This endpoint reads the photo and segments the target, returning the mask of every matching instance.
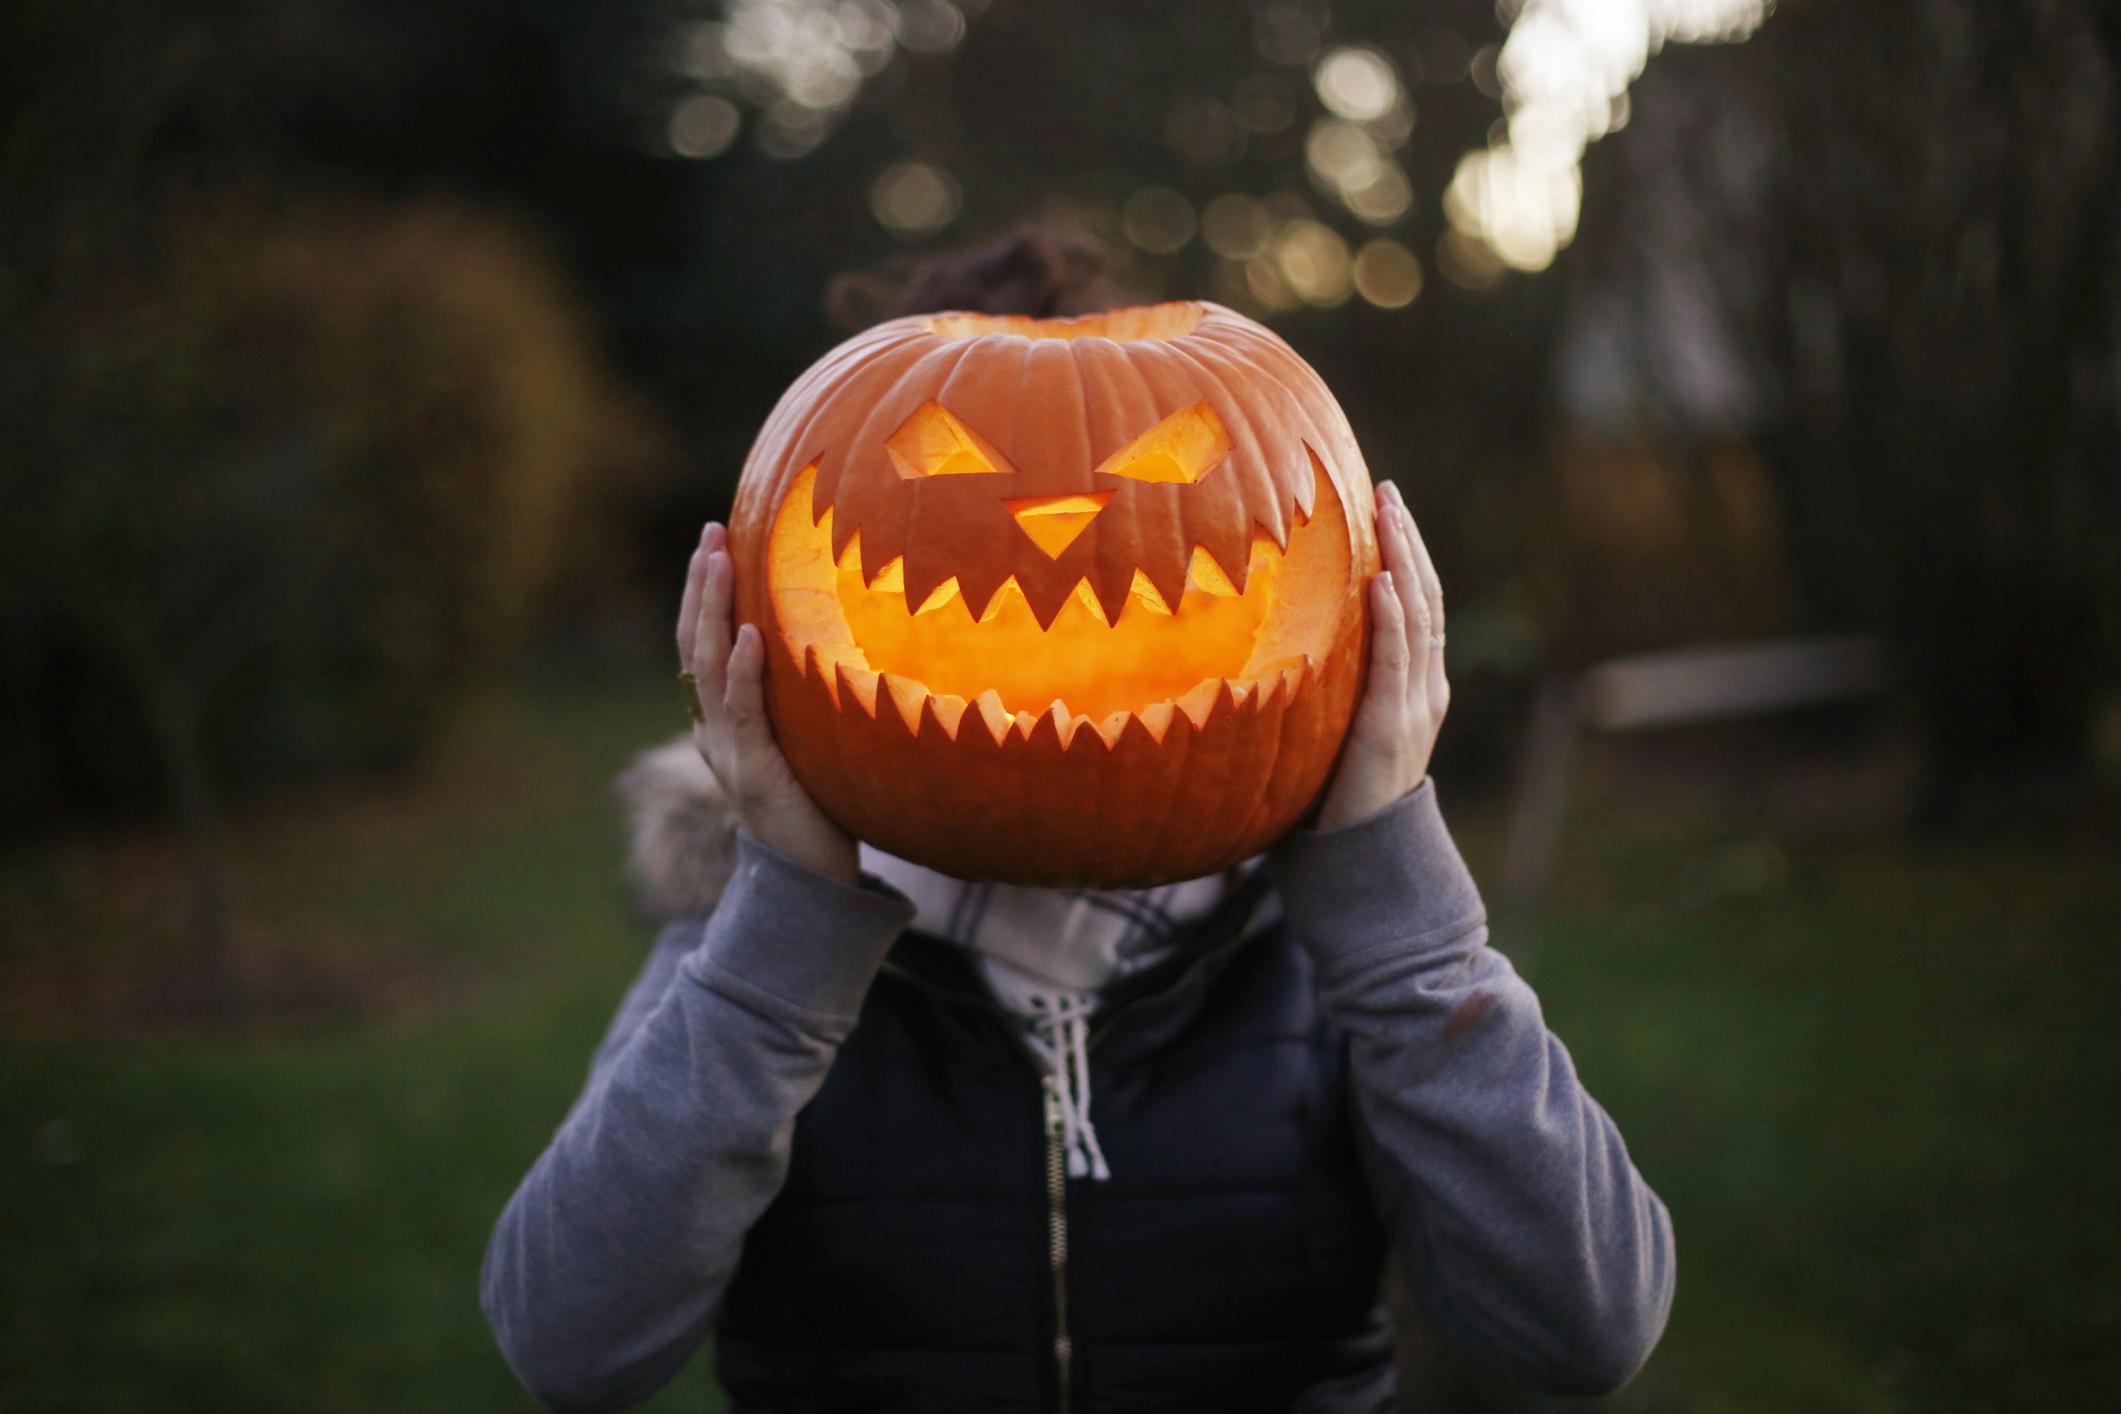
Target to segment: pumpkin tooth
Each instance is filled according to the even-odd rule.
[[[1175,702],[1167,700],[1147,706],[1134,713],[1148,731],[1153,739],[1160,744],[1169,730],[1177,711]]]
[[[835,660],[827,656],[826,651],[813,643],[803,650],[800,668],[801,676],[821,684],[831,699],[836,711],[841,704]]]
[[[991,738],[996,745],[1005,744],[1008,733],[1014,724],[1014,717],[1003,705],[997,691],[990,688],[978,695],[971,704],[978,712]]]
[[[861,565],[861,532],[857,528],[849,537],[836,557],[836,564],[839,569],[859,574]],[[827,511],[827,521],[831,519],[831,513]]]
[[[1072,596],[1072,589],[1064,585],[1058,587],[1042,579],[1034,580],[1032,587],[1023,591],[1026,605],[1040,632],[1050,631],[1061,615],[1069,606]]]
[[[928,700],[930,708],[947,735],[952,741],[956,741],[962,720],[970,704],[961,695],[945,693],[931,695]]]
[[[951,601],[961,596],[957,578],[953,575],[937,586],[916,609],[909,604],[909,612],[916,617],[934,613],[947,606]]]
[[[1136,568],[1129,592],[1130,599],[1140,603],[1149,611],[1169,616],[1174,611],[1144,571]]]
[[[1071,592],[1071,598],[1089,612],[1102,626],[1110,627],[1110,622],[1107,618],[1102,604],[1097,597],[1087,577],[1078,581]]]
[[[1090,582],[1092,595],[1097,601],[1102,621],[1109,627],[1120,621],[1129,602],[1131,581],[1126,571],[1115,572],[1101,567]]]
[[[1088,724],[1088,719],[1074,714],[1063,700],[1056,698],[1049,705],[1043,719],[1049,718],[1053,721],[1056,737],[1063,750],[1069,745],[1075,732]]]
[[[1285,553],[1284,549],[1263,532],[1255,533],[1250,550],[1250,557],[1248,563],[1248,575],[1259,573],[1264,565],[1271,561],[1280,559]]]
[[[873,719],[876,714],[876,702],[880,678],[877,672],[843,660],[836,665],[837,676],[844,692],[851,692],[862,707],[865,713]]]
[[[1183,564],[1175,566],[1160,564],[1139,571],[1142,577],[1147,579],[1155,589],[1158,597],[1171,610],[1175,611],[1181,603],[1187,584],[1187,567]]]
[[[1205,724],[1225,686],[1224,679],[1210,677],[1202,680],[1176,700],[1176,706],[1183,711],[1196,728]]]
[[[974,604],[969,592],[965,592],[965,599],[968,611],[977,623],[988,623],[1000,614],[1007,605],[1011,596],[1023,598],[1022,590],[1014,575],[1009,575],[1001,581],[983,603]]]
[[[1238,597],[1243,593],[1204,546],[1196,545],[1193,550],[1187,577],[1189,585],[1215,597]]]
[[[904,556],[896,556],[885,563],[868,586],[871,592],[904,594],[906,585]]]
[[[1294,688],[1283,672],[1273,672],[1264,678],[1251,680],[1247,686],[1256,691],[1258,706],[1263,710],[1272,704],[1278,694],[1285,699]]]
[[[922,704],[931,695],[925,685],[917,680],[886,671],[882,676],[882,682],[903,721],[916,731],[920,721]]]
[[[1096,722],[1093,727],[1109,747],[1117,747],[1130,721],[1135,720],[1136,714],[1128,709],[1121,709],[1110,713]]]

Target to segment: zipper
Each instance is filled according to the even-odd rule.
[[[1054,1279],[1054,1385],[1059,1392],[1053,1407],[1065,1414],[1069,1408],[1069,1378],[1075,1358],[1075,1344],[1067,1332],[1067,1128],[1061,1118],[1061,1084],[1048,1074],[1038,1085],[1046,1096],[1046,1258]]]
[[[1058,1414],[1069,1414],[1072,1402],[1073,1345],[1069,1326],[1067,1290],[1068,1228],[1066,1200],[1067,1166],[1065,1127],[1056,1077],[1046,1070],[1017,1027],[1015,1015],[991,1000],[936,983],[887,958],[880,970],[939,998],[989,1011],[1003,1018],[1041,1078],[1045,1140],[1048,1253],[1055,1317],[1052,1350],[1055,1370]],[[1124,1017],[1172,1000],[1215,960],[1249,936],[1241,933],[1198,954],[1172,983],[1115,1008],[1086,1038],[1085,1050],[1094,1049]]]
[[[1072,1341],[1069,1329],[1067,1294],[1068,1235],[1067,1231],[1065,1130],[1056,1078],[1052,1074],[1042,1076],[1046,1146],[1049,1263],[1053,1289],[1054,1311],[1053,1353],[1057,1380],[1057,1411],[1066,1414],[1071,1405]]]

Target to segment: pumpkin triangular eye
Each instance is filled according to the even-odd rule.
[[[1222,421],[1205,401],[1167,417],[1121,449],[1098,468],[1099,472],[1147,482],[1196,483],[1226,461],[1233,446]]]
[[[943,475],[997,473],[1000,469],[981,439],[939,403],[931,400],[916,410],[886,441],[886,451],[901,477],[909,479]]]

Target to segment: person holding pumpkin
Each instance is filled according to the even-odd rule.
[[[1048,751],[1118,752],[1139,718],[1190,738],[1205,761],[1217,712],[1258,730],[1277,702],[1280,751],[1343,689],[1346,732],[1309,782],[1295,763],[1248,792],[1212,872],[1144,888],[1041,887],[1044,871],[1123,878],[1154,848],[1179,861],[1216,821],[1062,863],[1016,858],[1006,815],[956,837],[995,866],[968,880],[879,849],[877,837],[921,845],[914,824],[822,806],[776,735],[767,699],[776,646],[746,612],[729,530],[708,524],[691,559],[678,617],[677,653],[698,702],[691,741],[650,755],[632,774],[637,864],[669,923],[596,1054],[585,1090],[502,1214],[486,1255],[481,1299],[505,1357],[533,1395],[554,1410],[618,1409],[653,1394],[709,1339],[737,1410],[1388,1410],[1394,1401],[1393,1332],[1379,1292],[1390,1256],[1437,1328],[1473,1358],[1556,1393],[1603,1393],[1629,1380],[1661,1336],[1675,1284],[1671,1222],[1505,956],[1488,946],[1481,898],[1446,830],[1427,765],[1449,705],[1443,588],[1412,516],[1388,482],[1369,516],[1347,516],[1341,569],[1360,595],[1347,673],[1323,649],[1249,694],[1061,720]],[[1033,236],[919,272],[904,305],[1003,314],[1014,328],[1096,300],[1078,250]],[[863,722],[905,719],[913,743],[943,718],[1031,750],[1041,729],[942,689],[868,673]],[[1029,457],[927,408],[886,415],[899,476]],[[1123,478],[1125,455],[1227,460],[1245,410],[1214,396],[1098,463]],[[1180,624],[1196,591],[1242,602],[1251,583],[1293,585],[1294,527],[1257,549],[1248,575],[1149,594]],[[1308,434],[1318,489],[1300,512],[1317,525],[1342,487],[1316,453],[1331,429]],[[1057,564],[1086,531],[1039,525],[1026,531]],[[1074,611],[1116,629],[1132,605],[1071,608],[1059,597],[1035,631]],[[837,591],[851,614],[879,573],[867,564]],[[830,546],[811,558],[822,576],[861,557]],[[1013,498],[1012,514],[1047,512],[1062,496]],[[965,792],[963,809],[1014,810],[988,792]],[[860,675],[841,669],[835,704],[861,691]],[[1109,507],[1074,495],[1065,511],[1092,518]],[[1194,480],[1157,462],[1149,482]]]

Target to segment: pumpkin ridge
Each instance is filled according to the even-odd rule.
[[[1091,453],[1101,462],[1125,445],[1125,427],[1137,424],[1146,427],[1160,416],[1158,399],[1125,347],[1113,343],[1091,351],[1097,355],[1103,384],[1112,392],[1114,404],[1126,410],[1106,420],[1113,425],[1106,438],[1092,438]],[[1092,541],[1093,592],[1105,610],[1108,621],[1115,622],[1126,607],[1138,554],[1131,554],[1118,537],[1100,534]],[[1112,440],[1112,446],[1101,445],[1103,440]]]
[[[1255,522],[1264,525],[1277,547],[1286,551],[1288,527],[1281,509],[1280,480],[1257,427],[1251,408],[1231,400],[1229,408],[1216,408],[1233,443],[1232,461],[1250,480],[1241,503],[1250,508]],[[1213,345],[1197,348],[1173,346],[1173,356],[1183,360],[1217,391],[1228,386],[1230,376],[1223,365],[1207,361]],[[1267,397],[1278,400],[1283,390],[1270,382]],[[1261,507],[1272,508],[1273,520],[1265,520],[1261,515]]]
[[[836,513],[834,559],[843,551],[843,539],[862,529],[872,532],[865,538],[864,557],[874,555],[877,566],[904,554],[913,507],[910,498],[887,499],[886,503],[898,513],[895,518],[874,505],[857,489],[868,483],[857,474],[853,491],[843,497],[840,490],[847,476],[889,461],[884,442],[925,399],[921,394],[938,375],[946,386],[958,373],[972,350],[944,345],[922,351],[910,364],[894,372],[847,440],[833,450],[836,474],[828,485],[822,467],[818,481],[826,486],[826,505]],[[818,514],[814,489],[812,514]],[[844,400],[850,393],[837,393],[835,399]]]
[[[803,399],[819,387],[837,380],[843,369],[858,364],[866,357],[885,357],[913,341],[895,339],[882,333],[881,327],[848,341],[802,374],[780,398],[766,420],[747,460],[764,459],[764,464],[785,467],[790,454],[789,447],[802,441],[813,423],[827,413],[828,400],[803,409]],[[784,414],[791,409],[801,409],[801,416],[784,424]]]
[[[1278,336],[1209,301],[1072,322],[912,319],[879,326],[831,350],[791,385],[754,441],[731,519],[739,616],[769,636],[767,708],[790,765],[824,812],[862,839],[959,877],[1072,886],[1142,885],[1215,869],[1257,849],[1296,819],[1322,786],[1344,736],[1363,677],[1367,580],[1377,563],[1360,448],[1322,380]],[[961,421],[994,470],[1022,479],[943,475],[948,447],[926,433],[894,464],[888,443],[918,406],[932,400]],[[1178,456],[1189,475],[1126,475],[1112,455],[1138,439]],[[1206,406],[1223,426],[1214,441],[1158,442],[1155,426],[1191,406]],[[1068,528],[1023,519],[1046,505],[1082,518]],[[1228,465],[1203,466],[1227,437]]]
[[[1335,439],[1353,445],[1352,433],[1346,429],[1344,416],[1317,376],[1286,343],[1266,330],[1267,338],[1261,339],[1240,328],[1232,328],[1215,346],[1224,349],[1241,368],[1286,389],[1291,383],[1305,384],[1310,397],[1289,397],[1304,424],[1298,438],[1315,459],[1324,462],[1315,444]],[[1307,516],[1314,512],[1315,482],[1299,477],[1294,499]],[[1332,470],[1346,459],[1338,457],[1326,476],[1346,500],[1348,488],[1343,488]],[[1340,424],[1320,420],[1329,412]]]
[[[821,425],[835,418],[849,397],[867,394],[884,403],[919,370],[936,351],[924,348],[918,339],[887,343],[869,363],[855,366],[852,371],[838,374],[825,385],[829,390],[800,420],[787,429],[781,450],[784,475],[793,474],[810,461],[818,462],[819,499],[827,506],[837,505],[839,484],[845,472],[845,442],[833,440],[820,449],[812,446],[826,435]]]
[[[1260,367],[1223,342],[1210,339],[1184,353],[1219,385],[1226,385],[1232,380],[1231,367],[1269,383],[1281,396],[1280,415],[1299,424],[1298,440],[1308,445],[1308,437],[1314,429],[1304,399],[1288,392],[1286,372]],[[1270,468],[1266,473],[1269,483],[1267,494],[1256,498],[1257,502],[1275,507],[1275,520],[1267,523],[1255,514],[1255,524],[1265,529],[1281,550],[1287,550],[1287,537],[1295,525],[1284,509],[1286,503],[1300,508],[1306,521],[1311,514],[1311,477],[1295,476],[1296,487],[1284,494],[1279,476]],[[1260,445],[1251,410],[1245,407],[1240,418],[1257,451],[1256,465],[1268,466],[1269,461]]]

